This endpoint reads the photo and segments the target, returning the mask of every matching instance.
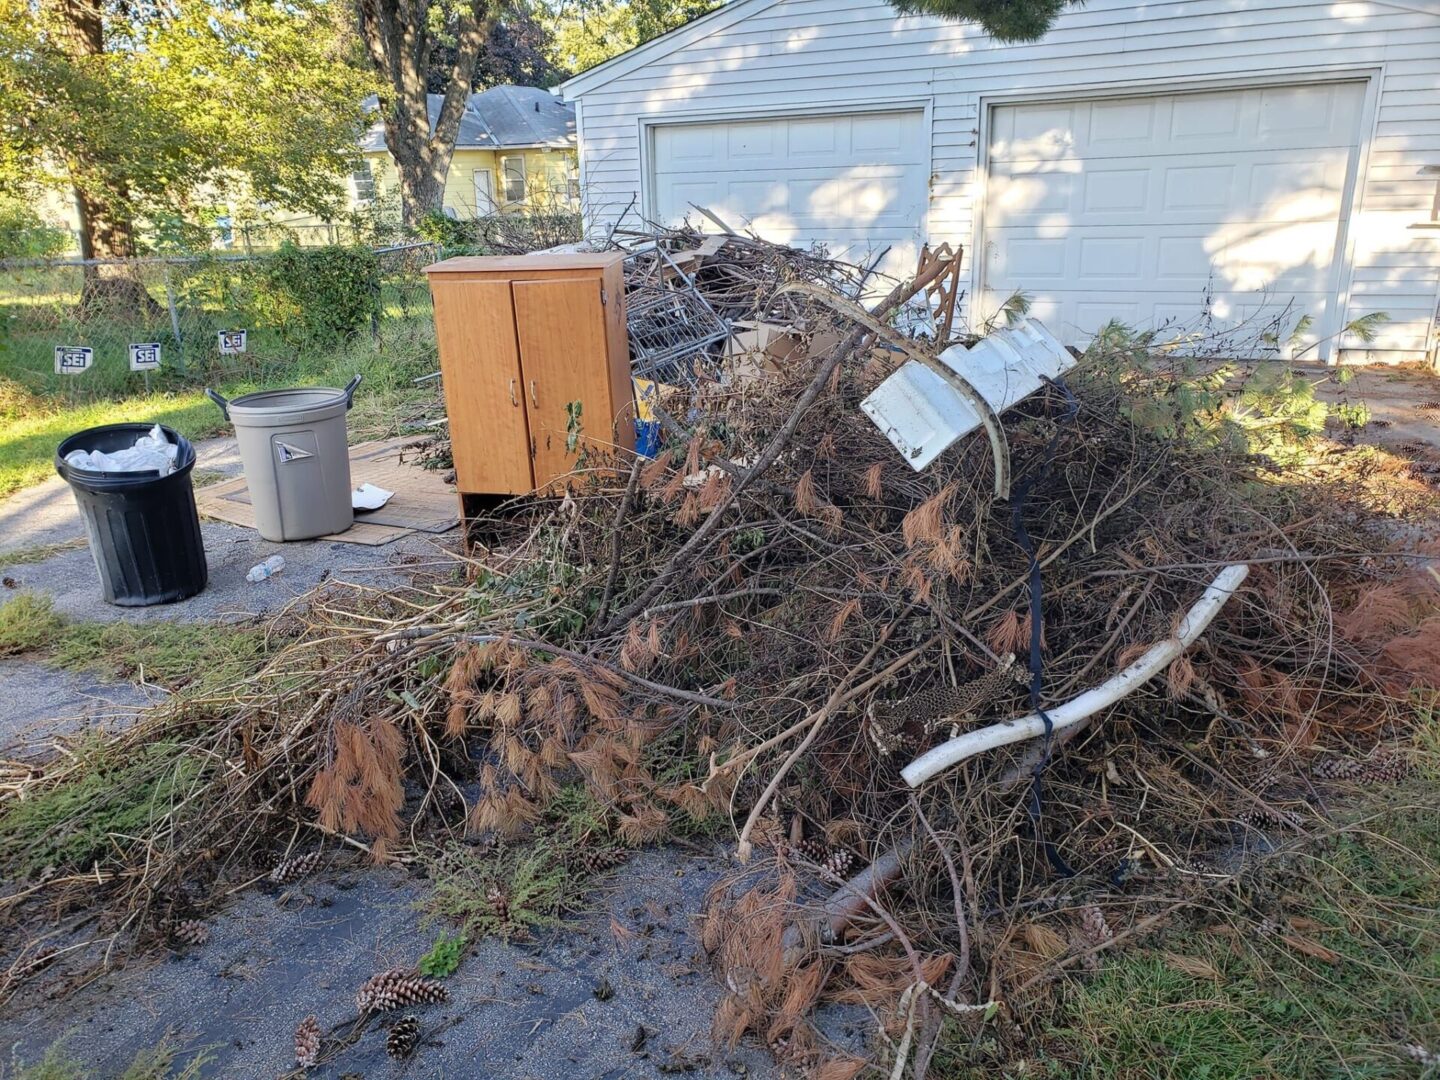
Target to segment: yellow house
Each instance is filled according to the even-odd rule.
[[[464,219],[531,206],[579,208],[575,110],[544,89],[507,85],[472,94],[462,119],[444,193],[444,208],[448,216]],[[351,196],[356,206],[398,191],[398,174],[385,146],[383,124],[377,119],[361,142],[363,164],[351,180]],[[441,95],[429,95],[429,110],[433,127],[442,101]]]

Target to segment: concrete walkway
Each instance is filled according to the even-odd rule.
[[[102,681],[85,674],[59,671],[46,665],[18,658],[0,659],[0,685],[4,685],[5,703],[0,712],[0,754],[30,761],[46,754],[54,737],[95,729],[114,730],[128,725],[140,711],[164,697],[164,691],[127,682]]]

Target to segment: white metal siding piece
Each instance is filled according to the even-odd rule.
[[[1338,319],[1384,309],[1391,317],[1374,346],[1373,359],[1420,359],[1426,347],[1440,267],[1440,233],[1409,228],[1428,215],[1429,199],[1416,174],[1423,165],[1440,164],[1440,15],[1370,0],[1175,0],[1137,6],[1124,0],[1096,0],[1067,10],[1041,42],[1001,46],[973,27],[897,15],[884,0],[741,0],[727,13],[744,17],[695,26],[677,47],[655,42],[641,62],[584,92],[580,128],[588,222],[603,227],[643,192],[641,133],[652,122],[697,117],[713,118],[875,106],[877,99],[932,101],[929,239],[964,243],[974,291],[972,249],[985,192],[980,151],[991,108],[1020,98],[1066,99],[1102,92],[1120,96],[1310,80],[1369,79],[1373,84],[1359,127],[1359,174],[1346,231],[1348,260],[1340,271]]]
[[[907,361],[861,402],[861,407],[916,472],[926,468],[950,446],[982,425],[980,415],[938,373],[915,361]],[[956,345],[942,352],[938,359],[962,377],[998,414],[1038,390],[1046,379],[1053,379],[1074,367],[1076,360],[1038,320],[1024,319],[1014,326],[997,329],[970,349]]]

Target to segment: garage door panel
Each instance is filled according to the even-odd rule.
[[[1349,154],[1329,149],[1306,153],[1288,151],[1232,153],[1221,161],[1175,156],[1125,160],[994,163],[986,200],[1007,224],[1059,220],[1054,215],[1069,215],[1069,220],[1103,220],[1112,225],[1285,219],[1336,220],[1344,197]]]
[[[1061,292],[1031,301],[1030,312],[1070,344],[1084,346],[1098,330],[1113,320],[1128,327],[1155,330],[1157,342],[1166,343],[1185,338],[1203,344],[1207,350],[1223,349],[1225,336],[1250,343],[1279,319],[1285,333],[1305,314],[1311,317],[1312,329],[1296,341],[1301,349],[1317,340],[1316,327],[1323,326],[1332,303],[1328,297],[1311,293],[1285,298],[1284,302],[1257,303],[1250,294],[1216,292],[1207,305],[1197,304],[1194,293],[1180,292],[1124,297],[1108,292]]]
[[[1092,160],[1120,157],[1206,154],[1231,151],[1240,143],[1253,150],[1348,148],[1354,141],[1365,99],[1359,83],[1336,83],[1256,88],[1167,96],[1009,106],[996,112],[989,152],[993,162],[1070,158]]]
[[[1225,289],[1303,292],[1329,289],[1334,238],[1333,224],[1321,222],[1259,228],[1246,225],[1183,229],[1176,227],[1161,233],[1147,228],[1074,227],[1008,228],[990,233],[987,281],[995,292],[1031,291],[1043,284],[1048,288],[1098,288],[1148,291],[1155,288],[1203,289],[1213,284]]]
[[[672,223],[694,215],[692,203],[706,207],[734,226],[749,226],[770,240],[800,245],[823,243],[834,253],[862,259],[886,247],[893,249],[884,268],[900,272],[913,266],[926,215],[928,151],[922,111],[753,119],[656,127],[653,134],[652,202],[656,216]]]

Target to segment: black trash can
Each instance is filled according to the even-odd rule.
[[[175,471],[163,477],[155,471],[129,472],[102,472],[76,468],[64,460],[74,450],[113,452],[130,447],[154,426],[140,423],[121,423],[92,428],[68,437],[58,448],[55,463],[58,473],[70,484],[83,518],[106,601],[121,606],[145,606],[175,602],[199,593],[207,583],[208,573],[191,479],[196,453],[189,442],[170,428],[161,426],[168,439],[179,447]]]

